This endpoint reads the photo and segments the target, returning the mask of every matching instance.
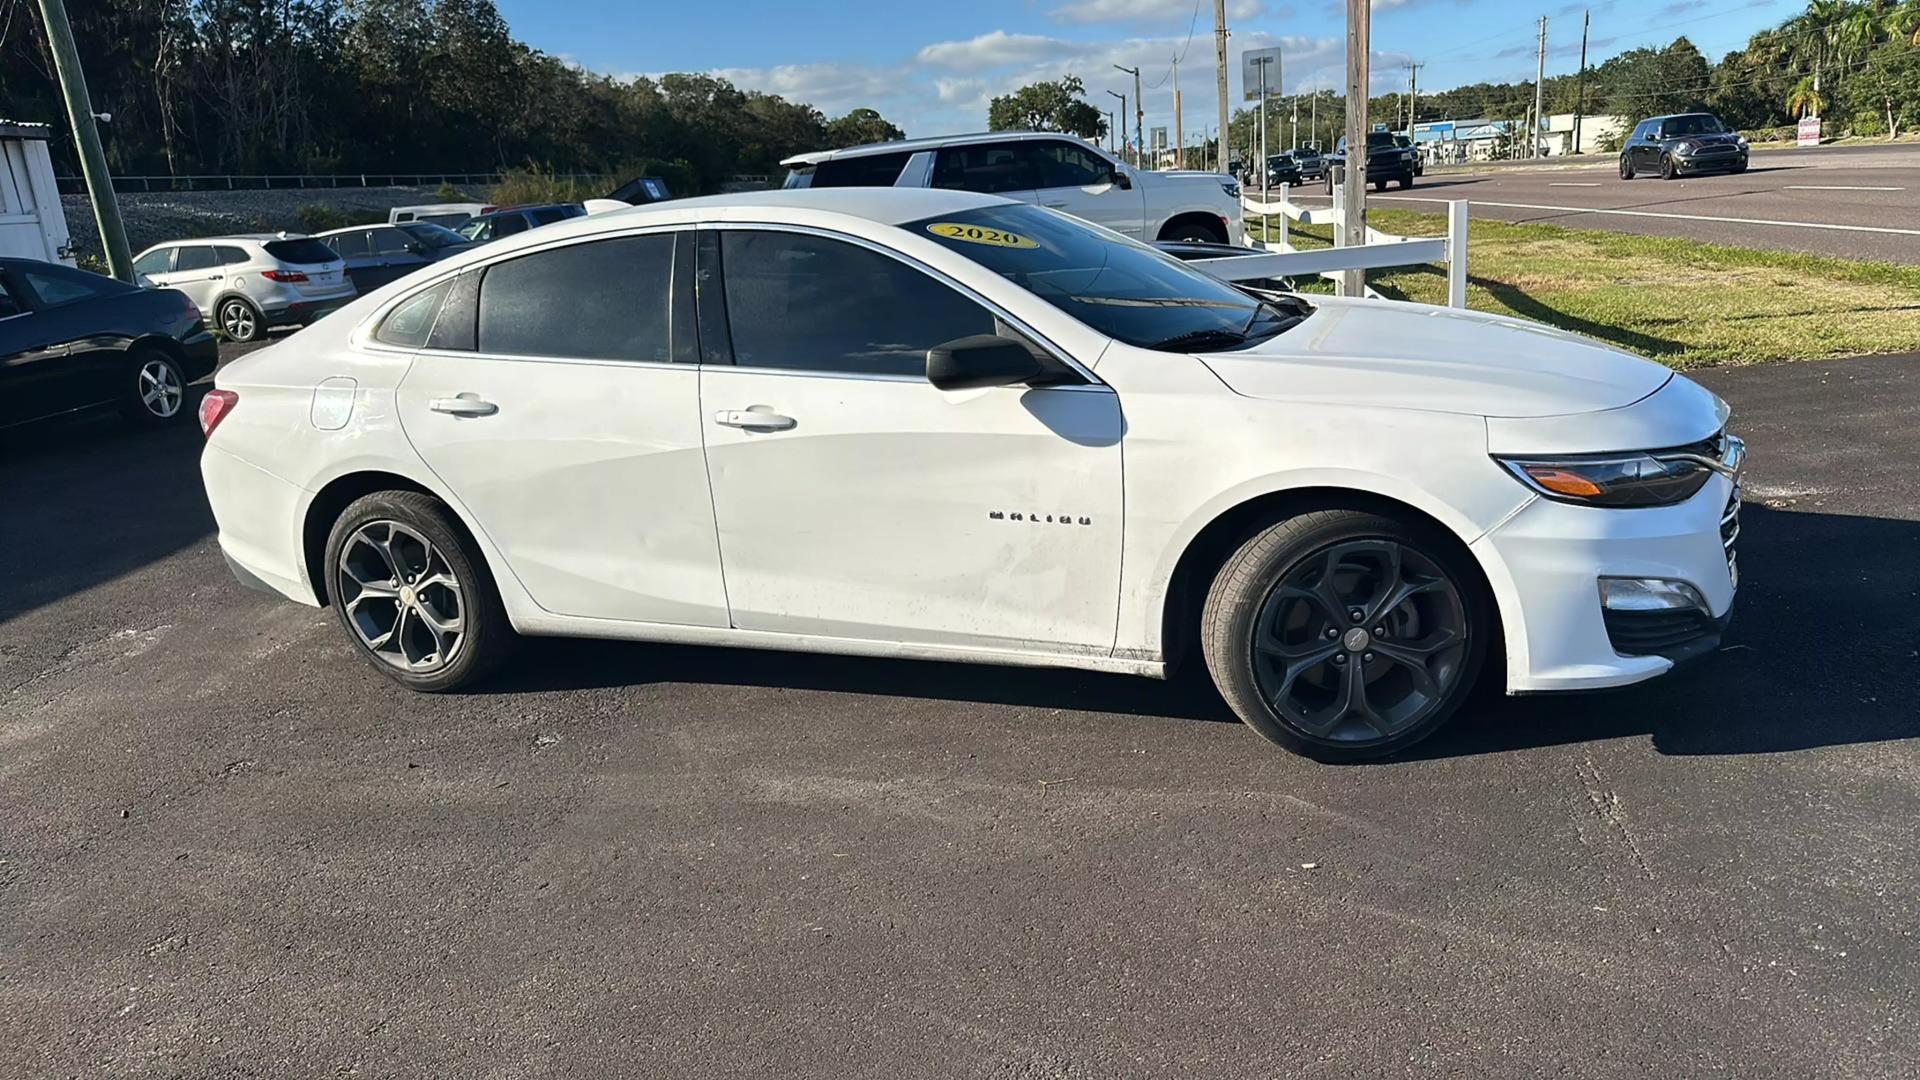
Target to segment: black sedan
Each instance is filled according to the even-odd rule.
[[[217,345],[194,301],[178,291],[138,288],[111,278],[37,260],[0,257],[0,428],[97,406],[114,406],[135,423],[159,425],[183,421],[190,415],[187,386],[211,373],[217,365]]]

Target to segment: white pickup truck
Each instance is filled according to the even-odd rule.
[[[994,132],[981,134],[898,141],[796,155],[781,162],[790,169],[785,188],[878,186],[947,188],[985,193],[1055,208],[1132,237],[1148,241],[1177,240],[1240,244],[1245,239],[1238,182],[1229,175],[1197,171],[1147,171],[1122,163],[1077,137],[1053,132]]]

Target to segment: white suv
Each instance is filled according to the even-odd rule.
[[[358,292],[345,273],[345,261],[323,242],[305,235],[281,233],[238,235],[162,243],[145,250],[135,261],[134,270],[144,284],[173,289],[193,298],[207,321],[234,342],[249,342],[262,337],[270,326],[311,323],[353,299]]]
[[[1727,407],[1697,383],[1603,343],[1512,318],[1422,305],[1243,290],[1140,242],[1032,206],[951,190],[773,191],[660,203],[555,224],[464,253],[359,300],[336,319],[223,367],[202,404],[204,478],[223,551],[241,579],[306,604],[332,604],[355,651],[404,686],[447,691],[470,684],[507,651],[513,632],[1039,665],[1162,676],[1183,653],[1199,655],[1237,714],[1273,741],[1328,760],[1384,754],[1418,741],[1459,708],[1482,669],[1510,692],[1579,690],[1633,684],[1716,650],[1735,595],[1741,444],[1726,434]]]
[[[1245,240],[1238,182],[1229,175],[1197,171],[1145,171],[1120,162],[1075,136],[1043,132],[995,132],[982,134],[890,142],[798,155],[781,162],[790,169],[785,188],[867,187],[927,187],[977,192],[1055,208],[1135,238],[1150,241],[1198,241],[1239,244]]]

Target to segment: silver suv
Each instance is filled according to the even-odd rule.
[[[163,243],[147,249],[135,260],[134,268],[142,283],[173,289],[188,295],[198,306],[204,318],[231,340],[244,343],[263,337],[270,325],[309,324],[352,300],[358,292],[345,273],[345,261],[323,242],[305,235],[280,233],[239,235]]]

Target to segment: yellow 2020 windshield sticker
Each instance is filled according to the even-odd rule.
[[[1033,249],[1039,246],[1037,241],[1027,236],[988,227],[952,222],[940,222],[926,226],[929,232],[940,237],[972,243],[1008,248]]]

